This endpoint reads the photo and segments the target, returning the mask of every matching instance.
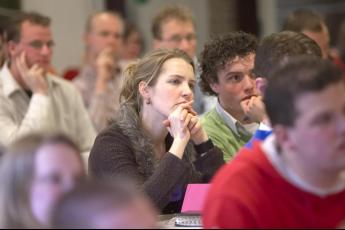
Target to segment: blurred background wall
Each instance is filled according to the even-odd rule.
[[[316,10],[325,16],[328,25],[331,33],[331,45],[335,46],[337,42],[337,31],[341,21],[345,18],[345,0],[163,0],[46,0],[0,0],[0,27],[5,18],[19,10],[36,11],[44,14],[52,18],[52,29],[56,46],[54,50],[53,63],[58,73],[62,73],[66,68],[77,66],[81,63],[84,48],[83,43],[83,33],[86,20],[89,15],[94,12],[105,9],[120,11],[125,18],[137,24],[140,28],[144,35],[146,51],[151,49],[151,33],[150,28],[151,18],[159,8],[168,3],[177,3],[186,5],[192,10],[196,19],[198,42],[198,52],[200,52],[205,42],[213,36],[235,30],[243,30],[254,34],[261,38],[261,37],[280,30],[282,22],[289,13],[298,8],[308,8]]]

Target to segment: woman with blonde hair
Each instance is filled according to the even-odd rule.
[[[101,133],[97,137],[89,158],[89,170],[96,177],[108,176],[117,177],[121,176],[131,178],[140,186],[159,209],[164,213],[180,212],[184,193],[187,183],[207,183],[223,163],[223,154],[218,148],[214,146],[201,125],[196,113],[192,108],[193,98],[193,88],[196,83],[193,62],[183,51],[175,50],[156,50],[131,65],[125,70],[121,94],[121,107],[117,118],[111,127]]]
[[[54,206],[62,194],[73,188],[76,182],[85,176],[85,172],[83,162],[78,148],[70,139],[62,135],[49,135],[31,134],[20,139],[7,149],[1,160],[0,167],[0,181],[1,185],[0,192],[0,228],[46,228],[50,227],[50,216]]]

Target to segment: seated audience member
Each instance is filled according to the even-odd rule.
[[[109,121],[113,120],[119,107],[119,96],[121,77],[121,69],[119,63],[123,32],[123,21],[120,15],[114,12],[106,11],[101,11],[90,16],[86,24],[86,29],[84,37],[84,41],[86,46],[85,55],[85,60],[79,75],[73,81],[75,85],[81,93],[85,104],[88,109],[89,113],[98,133],[109,125]]]
[[[195,67],[196,81],[199,81],[200,75],[196,54],[197,42],[197,35],[194,16],[190,9],[182,5],[165,5],[155,14],[152,20],[152,25],[153,49],[179,49],[185,52],[193,59]],[[214,105],[215,101],[214,97],[203,95],[198,84],[194,87],[194,103],[193,107],[198,114],[202,114]]]
[[[296,32],[300,32],[304,34],[314,40],[319,46],[322,52],[322,57],[326,59],[330,57],[330,53],[329,42],[330,38],[328,29],[323,17],[316,12],[308,9],[298,9],[289,14],[285,21],[283,25],[283,30],[293,31]]]
[[[67,137],[60,135],[48,135],[32,134],[19,139],[10,146],[0,161],[0,180],[1,184],[0,195],[0,224],[1,228],[46,228],[50,227],[50,217],[53,207],[62,194],[74,187],[77,182],[85,176],[85,172],[80,153],[76,145]]]
[[[269,80],[269,77],[276,66],[288,61],[290,59],[295,58],[301,55],[311,55],[320,57],[322,56],[321,51],[316,42],[305,35],[304,34],[291,31],[285,31],[272,34],[264,38],[258,47],[255,58],[253,71],[256,76],[256,86],[259,93],[264,97],[264,91]],[[272,133],[272,129],[266,115],[259,127],[254,134],[251,140],[246,145],[247,147],[251,147],[254,140],[263,140]]]
[[[144,229],[148,229],[157,228],[157,214],[153,207],[145,197],[137,192],[134,188],[129,186],[121,181],[114,182],[103,180],[93,180],[82,183],[71,191],[64,195],[57,205],[52,218],[53,227],[60,229]]]
[[[113,177],[124,176],[131,178],[143,189],[159,210],[165,213],[180,212],[186,185],[190,183],[207,183],[219,167],[224,163],[222,152],[211,143],[192,107],[193,99],[193,88],[195,84],[194,68],[192,59],[181,50],[157,50],[127,67],[121,92],[121,107],[115,122],[110,128],[98,135],[89,158],[89,170],[95,177],[109,176]]]
[[[243,148],[234,161],[224,167],[214,179],[204,207],[203,222],[206,228],[336,228],[345,218],[345,180],[343,174],[345,167],[345,90],[340,71],[330,61],[308,56],[294,59],[283,67],[278,69],[272,76],[265,92],[264,100],[273,129],[273,134],[262,143],[256,142],[252,149]]]
[[[7,64],[4,64],[0,71],[0,143],[6,146],[23,134],[35,131],[50,132],[62,132],[70,134],[81,148],[82,151],[89,151],[95,139],[96,134],[86,110],[84,106],[80,95],[73,85],[66,81],[49,73],[51,65],[52,49],[54,44],[50,27],[50,19],[37,13],[22,13],[13,19],[9,25],[6,44],[9,56]]]
[[[125,62],[123,63],[128,64],[132,61],[134,61],[139,58],[143,50],[144,46],[143,38],[141,33],[139,29],[135,24],[128,22],[125,25],[125,27],[123,35],[123,44],[121,50],[121,62]]]
[[[240,148],[248,142],[257,128],[262,120],[265,113],[262,100],[258,95],[255,85],[255,80],[252,71],[254,64],[255,53],[257,48],[257,41],[255,37],[249,34],[242,32],[234,32],[225,36],[219,37],[206,44],[201,55],[201,66],[202,72],[200,85],[203,91],[211,95],[216,95],[218,99],[216,106],[202,117],[202,123],[208,135],[217,147],[223,151],[225,161],[231,160]]]

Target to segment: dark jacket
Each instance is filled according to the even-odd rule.
[[[125,120],[119,121],[115,121],[113,125],[98,135],[90,154],[89,161],[89,170],[92,175],[98,177],[119,177],[119,176],[133,179],[146,193],[157,207],[165,213],[180,212],[184,192],[187,184],[192,183],[208,183],[219,167],[224,164],[223,157],[223,153],[216,147],[209,149],[206,155],[201,156],[201,153],[196,153],[195,149],[192,143],[187,144],[184,156],[182,160],[168,152],[159,160],[155,159],[152,143],[148,137],[144,135],[141,128],[135,120],[127,116]],[[172,194],[177,188],[182,188],[182,194],[180,198],[177,202],[170,202]],[[173,139],[169,134],[166,139],[166,145],[167,151],[170,149]]]

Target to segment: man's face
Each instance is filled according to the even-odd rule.
[[[196,44],[197,46],[196,38],[196,34],[194,26],[192,22],[188,21],[184,21],[173,19],[171,19],[161,24],[161,39],[155,39],[154,44],[154,48],[157,49],[161,48],[172,49],[176,48],[181,50],[185,52],[192,58],[196,55]]]
[[[291,150],[296,153],[298,160],[303,167],[312,167],[317,170],[321,170],[321,172],[340,171],[345,169],[345,85],[341,82],[329,86],[319,92],[306,93],[300,96],[296,100],[295,104],[297,112],[297,116],[293,127],[287,128],[288,132],[288,140]]]
[[[37,64],[41,67],[46,71],[48,71],[51,65],[52,52],[52,48],[54,44],[52,38],[52,34],[50,28],[28,22],[24,22],[21,27],[21,35],[20,40],[18,43],[11,41],[9,43],[10,50],[9,50],[12,62],[14,62],[14,59],[19,57],[25,51],[26,61],[29,68],[36,64]]]
[[[102,51],[106,48],[111,48],[115,56],[119,54],[122,44],[123,26],[122,22],[116,17],[110,14],[105,13],[95,16],[92,21],[90,31],[86,34],[85,39],[86,44],[90,52],[97,56]]]
[[[327,27],[324,25],[322,25],[322,30],[319,32],[315,32],[307,30],[304,30],[301,32],[316,42],[319,46],[322,52],[322,56],[325,60],[326,59],[329,57],[329,42],[330,38],[329,37],[329,33]]]
[[[244,112],[241,106],[241,102],[246,100],[250,100],[251,96],[257,96],[258,94],[255,85],[255,80],[252,72],[254,64],[254,54],[250,54],[242,58],[237,57],[232,60],[230,60],[226,63],[224,68],[218,71],[218,82],[210,85],[212,89],[218,96],[220,103],[224,109],[232,115],[236,115],[243,116]]]

